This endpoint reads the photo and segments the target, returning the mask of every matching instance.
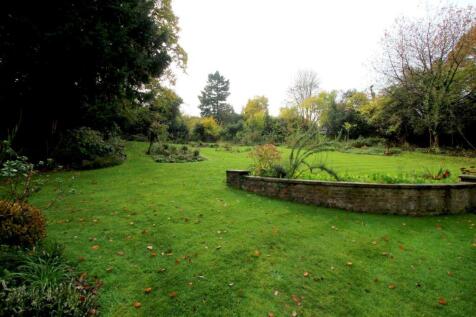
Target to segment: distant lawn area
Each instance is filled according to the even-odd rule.
[[[79,269],[99,278],[103,283],[100,293],[101,312],[103,316],[262,316],[316,316],[473,316],[476,310],[476,214],[414,218],[410,217],[354,213],[276,200],[228,188],[225,183],[225,170],[230,169],[247,169],[251,162],[247,152],[233,153],[206,147],[200,150],[206,161],[191,163],[157,163],[145,154],[147,143],[129,142],[127,146],[127,159],[122,165],[98,170],[51,173],[50,178],[62,177],[74,190],[45,211],[48,222],[48,238],[65,244],[67,257],[79,264]],[[339,171],[358,176],[378,172],[396,175],[401,171],[420,171],[428,167],[437,170],[440,166],[450,169],[453,181],[457,180],[460,167],[476,164],[475,159],[408,153],[390,157],[331,152],[324,155],[327,164]],[[33,205],[44,208],[53,196],[54,186],[47,186],[30,200]]]

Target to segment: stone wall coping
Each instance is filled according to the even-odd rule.
[[[464,182],[455,183],[437,184],[406,184],[404,183],[398,184],[371,183],[359,182],[332,181],[314,180],[295,179],[279,178],[265,177],[246,175],[250,172],[246,173],[239,173],[246,178],[261,180],[267,182],[278,183],[299,184],[308,185],[317,184],[325,186],[331,186],[367,188],[381,188],[408,189],[441,189],[464,188],[476,188],[476,183]],[[244,171],[238,171],[241,172],[246,172]]]
[[[462,174],[464,175],[460,175],[459,177],[462,182],[469,182],[476,183],[476,175],[470,175]]]

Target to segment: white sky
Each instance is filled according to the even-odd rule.
[[[323,89],[367,89],[376,79],[370,65],[373,57],[378,53],[379,41],[396,17],[422,15],[426,7],[441,4],[439,0],[247,0],[173,0],[173,8],[181,26],[180,43],[189,55],[187,74],[178,73],[175,90],[183,99],[182,112],[198,116],[198,96],[206,83],[208,74],[217,70],[230,81],[230,96],[228,100],[238,114],[249,98],[258,95],[264,95],[269,98],[271,114],[277,114],[280,107],[285,106],[286,92],[298,70],[311,69],[317,72]],[[474,3],[475,0],[451,1],[461,5]]]

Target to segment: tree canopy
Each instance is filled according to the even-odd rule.
[[[174,61],[183,68],[186,63],[186,54],[177,43],[178,33],[177,20],[172,11],[170,1],[124,0],[96,1],[81,0],[61,1],[29,2],[3,1],[0,6],[0,138],[5,137],[17,129],[15,143],[35,156],[47,156],[64,130],[80,126],[89,126],[100,129],[106,129],[120,123],[126,107],[131,104],[138,104],[145,98],[141,88],[152,79],[164,76],[169,65]]]

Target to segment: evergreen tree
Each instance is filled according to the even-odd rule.
[[[227,122],[234,114],[233,108],[226,101],[226,100],[230,94],[229,90],[230,82],[217,71],[214,73],[208,75],[208,80],[205,88],[201,91],[201,95],[198,97],[200,102],[199,108],[201,112],[201,117],[213,117],[220,124]]]

